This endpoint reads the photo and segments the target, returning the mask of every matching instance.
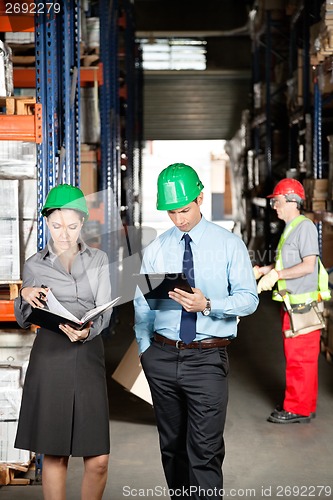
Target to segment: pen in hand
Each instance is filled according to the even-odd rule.
[[[23,299],[27,302],[33,307],[38,307],[43,308],[46,304],[47,299],[46,295],[46,291],[49,290],[45,287],[43,288],[41,287],[26,287],[22,288],[20,293]]]
[[[46,293],[45,293],[41,291],[40,293],[39,291],[39,299],[45,302],[46,300]],[[48,289],[49,288],[44,285],[41,285],[41,288],[45,289],[47,291]]]

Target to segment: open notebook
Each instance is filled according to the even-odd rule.
[[[59,324],[67,324],[78,330],[84,329],[89,322],[97,319],[102,314],[113,307],[119,301],[120,297],[118,297],[111,301],[90,310],[81,318],[78,318],[65,308],[55,297],[51,290],[46,291],[47,300],[46,305],[43,309],[38,307],[32,309],[32,311],[27,319],[29,322],[56,332],[59,332]]]

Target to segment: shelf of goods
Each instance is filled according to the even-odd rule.
[[[42,144],[42,105],[36,102],[33,106],[33,115],[14,115],[0,114],[0,140],[10,140],[32,142],[38,144]]]

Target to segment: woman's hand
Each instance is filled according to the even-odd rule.
[[[47,290],[48,292],[48,288],[36,287],[25,287],[21,289],[20,293],[23,299],[27,302],[33,307],[38,307],[43,308],[44,306],[43,301],[45,302],[47,300],[46,295]]]
[[[87,339],[90,333],[90,329],[93,323],[94,322],[89,322],[87,327],[86,328],[81,330],[77,330],[68,325],[64,324],[59,324],[59,329],[65,333],[67,335],[71,342],[83,341],[83,340]]]

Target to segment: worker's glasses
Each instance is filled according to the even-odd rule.
[[[270,204],[271,208],[280,207],[289,201],[284,197],[280,199],[275,198],[271,198],[270,200]]]

